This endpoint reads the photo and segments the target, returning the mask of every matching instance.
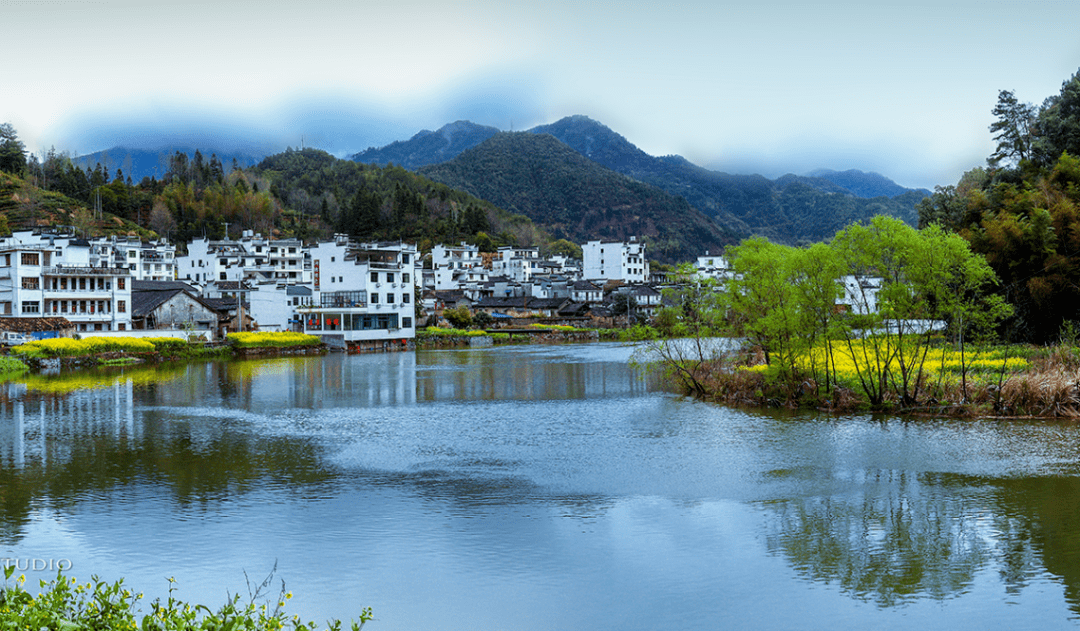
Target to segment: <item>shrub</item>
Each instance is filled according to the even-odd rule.
[[[150,631],[174,631],[202,629],[231,629],[250,631],[276,631],[288,626],[298,630],[314,630],[320,627],[314,622],[303,622],[296,616],[288,616],[283,608],[292,595],[283,588],[275,602],[260,604],[255,601],[263,598],[263,588],[269,584],[269,577],[252,593],[250,602],[243,603],[238,595],[232,597],[215,612],[204,605],[187,603],[173,596],[175,579],[169,579],[170,587],[168,600],[157,599],[150,604],[148,611],[141,611],[138,605],[143,595],[126,587],[122,580],[110,584],[95,577],[86,583],[80,583],[73,577],[65,577],[61,571],[53,582],[40,581],[41,592],[35,596],[24,588],[25,576],[10,581],[16,566],[8,565],[4,570],[5,582],[0,594],[0,629],[124,629]],[[352,622],[351,629],[358,631],[372,618],[371,608],[363,608],[360,613],[359,622]],[[332,631],[341,631],[341,621],[327,621],[326,628]]]
[[[322,343],[318,336],[310,335],[297,332],[240,332],[227,334],[226,341],[229,345],[238,348],[259,348],[316,346]]]

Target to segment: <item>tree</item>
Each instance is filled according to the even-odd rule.
[[[17,132],[10,123],[2,123],[0,127],[0,171],[20,175],[24,172],[26,165],[26,157],[23,143],[18,138]]]
[[[455,329],[468,329],[473,323],[473,318],[470,310],[466,307],[461,307],[446,309],[443,312],[443,316]]]
[[[1035,126],[1035,140],[1032,152],[1037,162],[1044,168],[1052,168],[1064,152],[1080,157],[1080,71],[1063,83],[1060,93],[1047,99],[1040,109]]]
[[[1019,102],[1012,91],[999,91],[998,102],[992,112],[999,119],[989,126],[990,131],[996,135],[992,138],[998,143],[996,149],[986,162],[993,168],[1004,162],[1019,163],[1030,158],[1037,110],[1032,104]]]

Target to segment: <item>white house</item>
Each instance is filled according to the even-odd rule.
[[[310,250],[314,274],[313,293],[310,305],[297,307],[301,329],[305,333],[338,339],[346,342],[396,341],[415,337],[415,289],[417,281],[416,247],[410,244],[394,243],[363,244],[355,245],[336,242],[319,244]]]
[[[846,307],[849,312],[862,315],[877,313],[877,294],[882,285],[882,279],[877,277],[870,277],[847,275],[840,279],[844,290],[844,297],[838,300],[838,304]]]
[[[112,236],[96,238],[91,241],[91,257],[93,266],[102,265],[128,268],[133,279],[143,281],[171,281],[175,279],[176,247],[164,239],[157,241],[143,242],[138,237]]]
[[[498,248],[495,256],[492,260],[492,274],[502,276],[521,283],[528,283],[534,274],[538,272],[541,263],[538,248],[526,247],[503,246]]]
[[[635,237],[630,237],[629,242],[618,242],[590,241],[582,245],[583,257],[583,275],[585,279],[596,281],[620,280],[630,283],[644,283],[650,278],[649,264],[645,254],[645,244],[637,241]]]
[[[463,282],[487,282],[487,271],[482,268],[482,258],[477,247],[463,242],[458,246],[435,245],[432,249],[431,256],[435,282],[434,286],[435,290],[443,290],[458,289]]]
[[[91,243],[69,235],[37,234],[27,231],[21,231],[0,240],[0,317],[24,317],[55,316],[64,317],[74,324],[75,330],[81,332],[130,330],[131,326],[131,277],[128,269],[109,266],[105,260],[91,266]]]

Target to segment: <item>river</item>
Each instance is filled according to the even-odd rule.
[[[80,578],[124,579],[151,598],[167,594],[167,577],[175,577],[178,597],[215,606],[271,572],[295,595],[286,609],[307,619],[349,618],[371,605],[376,617],[367,630],[701,629],[1072,629],[1080,615],[1080,427],[1064,421],[981,421],[740,411],[667,394],[628,365],[631,350],[614,343],[294,358],[91,371],[60,377],[32,377],[0,385],[0,550],[33,580],[53,578],[58,563]]]

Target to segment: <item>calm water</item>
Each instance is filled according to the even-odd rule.
[[[698,403],[657,390],[627,367],[628,349],[604,344],[308,358],[89,373],[0,386],[0,550],[34,579],[54,576],[32,566],[67,559],[76,577],[123,578],[152,597],[167,592],[166,576],[176,577],[181,598],[217,605],[274,568],[295,596],[288,609],[307,618],[350,617],[366,605],[375,608],[374,630],[620,629],[1075,629],[1080,615],[1080,429],[1071,423],[908,420],[753,413]]]

